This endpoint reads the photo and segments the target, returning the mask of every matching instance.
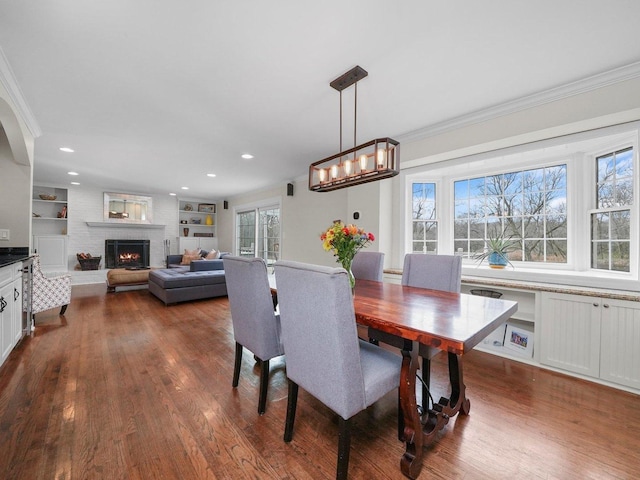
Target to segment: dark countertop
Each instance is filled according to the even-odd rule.
[[[29,247],[10,247],[8,248],[0,248],[0,268],[19,262],[29,259],[31,256],[29,253]]]

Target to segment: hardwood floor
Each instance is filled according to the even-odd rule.
[[[286,380],[283,361],[273,360],[266,415],[257,415],[259,377],[251,354],[245,351],[239,387],[232,390],[234,346],[227,298],[221,298],[166,307],[144,289],[108,294],[104,285],[76,286],[65,317],[59,317],[56,310],[37,315],[35,335],[24,338],[0,370],[0,477],[10,479],[312,479],[335,478],[338,422],[335,415],[301,389],[293,441],[287,445],[282,440],[286,407]],[[435,444],[428,448],[421,478],[452,479],[640,479],[640,397],[479,352],[466,356],[465,377],[472,414],[452,419]],[[352,441],[350,479],[402,479],[398,463],[404,447],[396,438],[396,397],[392,394],[356,417]],[[432,383],[437,391],[443,386],[447,369],[442,354],[433,361]]]

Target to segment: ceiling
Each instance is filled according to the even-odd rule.
[[[192,0],[185,2],[162,0],[113,0],[106,2],[20,0],[0,0],[0,46],[42,134],[36,141],[34,182],[67,185],[71,181],[102,189],[139,193],[176,193],[183,197],[220,199],[285,183],[306,174],[309,163],[339,152],[339,95],[328,83],[357,64],[370,74],[358,84],[358,143],[387,136],[401,140],[403,135],[452,119],[640,61],[640,43],[637,38],[640,3],[634,0],[444,1],[426,0],[327,0],[312,2],[293,0]],[[344,91],[345,148],[353,146],[353,87]],[[58,150],[63,146],[74,148],[74,154]],[[243,152],[255,155],[250,161],[241,158]],[[67,171],[80,173],[72,179]]]

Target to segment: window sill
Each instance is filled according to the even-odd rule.
[[[515,268],[508,267],[501,270],[492,269],[486,266],[463,266],[462,275],[471,279],[484,280],[494,282],[519,282],[523,284],[548,284],[570,289],[580,288],[585,289],[593,289],[593,293],[615,291],[626,292],[637,297],[640,290],[640,282],[629,274],[602,273],[596,274],[592,271],[584,271],[580,272],[563,270],[547,270],[528,268]]]
[[[602,275],[594,276],[594,272],[545,271],[527,268],[513,269],[509,267],[502,270],[498,270],[483,266],[463,266],[462,273],[462,283],[508,288],[587,295],[592,296],[604,296],[623,300],[640,301],[640,281],[629,277],[621,279],[619,275]],[[397,276],[397,282],[400,283],[403,269],[396,268],[384,270],[385,275]]]

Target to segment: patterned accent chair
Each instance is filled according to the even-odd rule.
[[[34,315],[40,312],[54,308],[61,307],[60,314],[63,316],[71,299],[71,276],[67,274],[54,277],[46,277],[41,269],[39,254],[35,254],[33,258],[33,276],[32,299],[32,314]]]

